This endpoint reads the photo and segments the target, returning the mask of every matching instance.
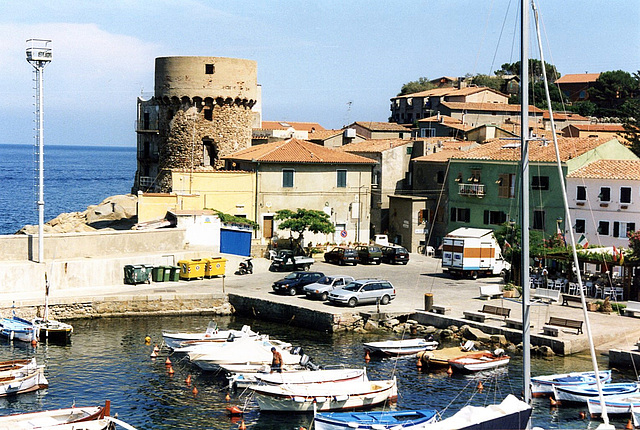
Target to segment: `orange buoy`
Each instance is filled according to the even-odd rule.
[[[369,352],[368,350],[365,350],[365,356],[364,358],[365,362],[369,362],[370,361],[370,357]]]
[[[550,405],[553,407],[558,405],[560,403],[557,401],[552,397],[548,398],[550,399]]]
[[[150,344],[151,340],[151,337],[147,335],[145,338],[145,344]]]
[[[239,406],[235,405],[233,406],[227,406],[226,409],[229,415],[234,416],[242,415],[243,413],[243,411]]]
[[[447,374],[450,375],[454,374],[453,373],[452,367],[450,365],[447,370]]]
[[[189,374],[186,379],[185,381],[187,385],[190,385],[191,383],[191,375]]]
[[[419,369],[423,368],[422,367],[422,362],[420,358],[418,358],[416,363],[416,367]]]
[[[37,345],[37,341],[35,338],[31,340],[31,345],[34,347],[38,346]]]
[[[229,393],[227,392],[225,397],[225,401],[229,402],[231,398],[230,397]]]
[[[153,349],[155,352],[159,352],[160,350],[160,349],[157,344],[156,344]]]
[[[239,430],[246,430],[246,426],[244,422],[244,421],[243,419],[239,425]]]
[[[634,429],[634,426],[631,419],[629,419],[627,424],[625,428],[626,429]]]
[[[168,356],[165,361],[165,365],[167,366],[171,366],[172,363],[170,359],[169,358]]]
[[[173,375],[175,373],[173,368],[170,364],[167,370],[167,371],[169,375]]]
[[[480,381],[479,380],[477,387],[478,390],[481,394],[482,392],[484,387],[483,386],[482,382]]]
[[[157,353],[155,350],[153,350],[150,355],[151,358],[156,358],[158,354]]]
[[[196,386],[194,384],[193,390],[192,388],[192,393],[194,397],[198,394],[198,391]]]
[[[583,420],[586,419],[586,412],[584,411],[580,411],[579,414],[579,419]]]

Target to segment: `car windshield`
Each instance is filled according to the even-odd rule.
[[[357,291],[361,288],[362,284],[355,282],[350,282],[346,287],[345,285],[344,290],[351,291]]]
[[[329,285],[332,283],[333,279],[325,276],[325,277],[320,278],[317,282],[319,284]]]
[[[291,273],[287,275],[286,275],[284,279],[290,279],[288,280],[294,279],[298,279],[301,275],[298,273]]]

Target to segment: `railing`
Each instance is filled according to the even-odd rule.
[[[139,186],[142,187],[149,187],[153,185],[154,180],[152,177],[140,176],[139,179]]]
[[[485,193],[484,184],[459,184],[459,195],[470,196],[484,197]]]
[[[135,131],[138,132],[147,132],[158,133],[158,121],[156,120],[146,121],[140,121],[136,120],[135,123]]]

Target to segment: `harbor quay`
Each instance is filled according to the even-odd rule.
[[[392,319],[408,320],[442,329],[467,325],[491,335],[499,334],[515,344],[520,343],[522,331],[506,326],[504,316],[487,317],[482,323],[465,318],[464,312],[479,312],[485,304],[510,309],[509,319],[522,320],[522,303],[516,298],[482,298],[479,286],[500,285],[502,278],[454,279],[443,272],[438,258],[412,253],[408,265],[371,265],[341,266],[325,263],[318,257],[309,270],[331,275],[350,275],[357,279],[375,278],[390,281],[396,289],[396,298],[387,305],[360,305],[352,308],[309,299],[302,295],[291,296],[275,294],[272,288],[272,283],[290,273],[269,271],[270,261],[263,258],[253,258],[254,274],[240,276],[234,273],[243,257],[217,253],[225,262],[224,275],[210,278],[135,284],[116,283],[59,289],[52,283],[48,300],[50,316],[63,320],[106,317],[201,314],[206,316],[237,314],[325,332],[337,332],[350,330],[368,320],[381,321]],[[567,355],[589,351],[586,326],[579,335],[575,329],[559,329],[556,337],[543,334],[543,326],[553,317],[584,321],[586,317],[578,303],[563,307],[560,303],[533,302],[531,312],[531,345],[536,346],[548,345],[556,354]],[[640,336],[640,318],[588,311],[591,335],[598,352],[608,354],[609,349],[627,352],[635,350]],[[42,312],[44,305],[44,286],[30,285],[19,292],[0,292],[0,314],[5,317],[15,310],[19,316],[30,317]],[[129,257],[130,264],[160,261],[160,256],[149,253]],[[122,261],[122,256],[104,257],[97,264],[114,264],[112,260]],[[432,304],[441,309],[444,314],[424,310]],[[6,262],[0,265],[1,270],[17,270]],[[191,251],[189,256],[199,255]]]

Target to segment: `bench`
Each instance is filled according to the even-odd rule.
[[[562,293],[562,306],[569,306],[569,302],[579,303],[581,306],[582,301],[581,296]]]
[[[443,315],[450,313],[451,309],[451,308],[447,306],[437,305],[432,305],[432,312]]]
[[[640,313],[640,302],[634,301],[628,301],[627,304],[626,308],[624,310],[625,315],[630,316],[635,316],[635,313]]]
[[[480,293],[481,298],[491,299],[492,298],[501,297],[503,296],[503,292],[498,284],[491,284],[489,285],[483,285],[479,287]]]
[[[523,330],[523,322],[520,320],[510,318],[506,318],[505,322],[507,328],[511,328],[519,330]],[[532,328],[534,327],[533,323],[530,322],[530,327]]]
[[[532,295],[534,299],[539,299],[542,301],[547,301],[550,303],[554,301],[558,302],[560,301],[561,291],[557,290],[545,288],[538,288],[534,290]]]
[[[482,310],[476,311],[463,311],[464,318],[483,323],[488,316],[495,316],[504,317],[508,318],[510,314],[511,309],[507,308],[489,305],[483,305]]]
[[[557,317],[550,317],[549,322],[543,326],[543,330],[544,334],[551,336],[557,337],[559,332],[559,328],[565,328],[576,329],[577,333],[575,334],[581,334],[583,321],[579,320],[573,320]]]

